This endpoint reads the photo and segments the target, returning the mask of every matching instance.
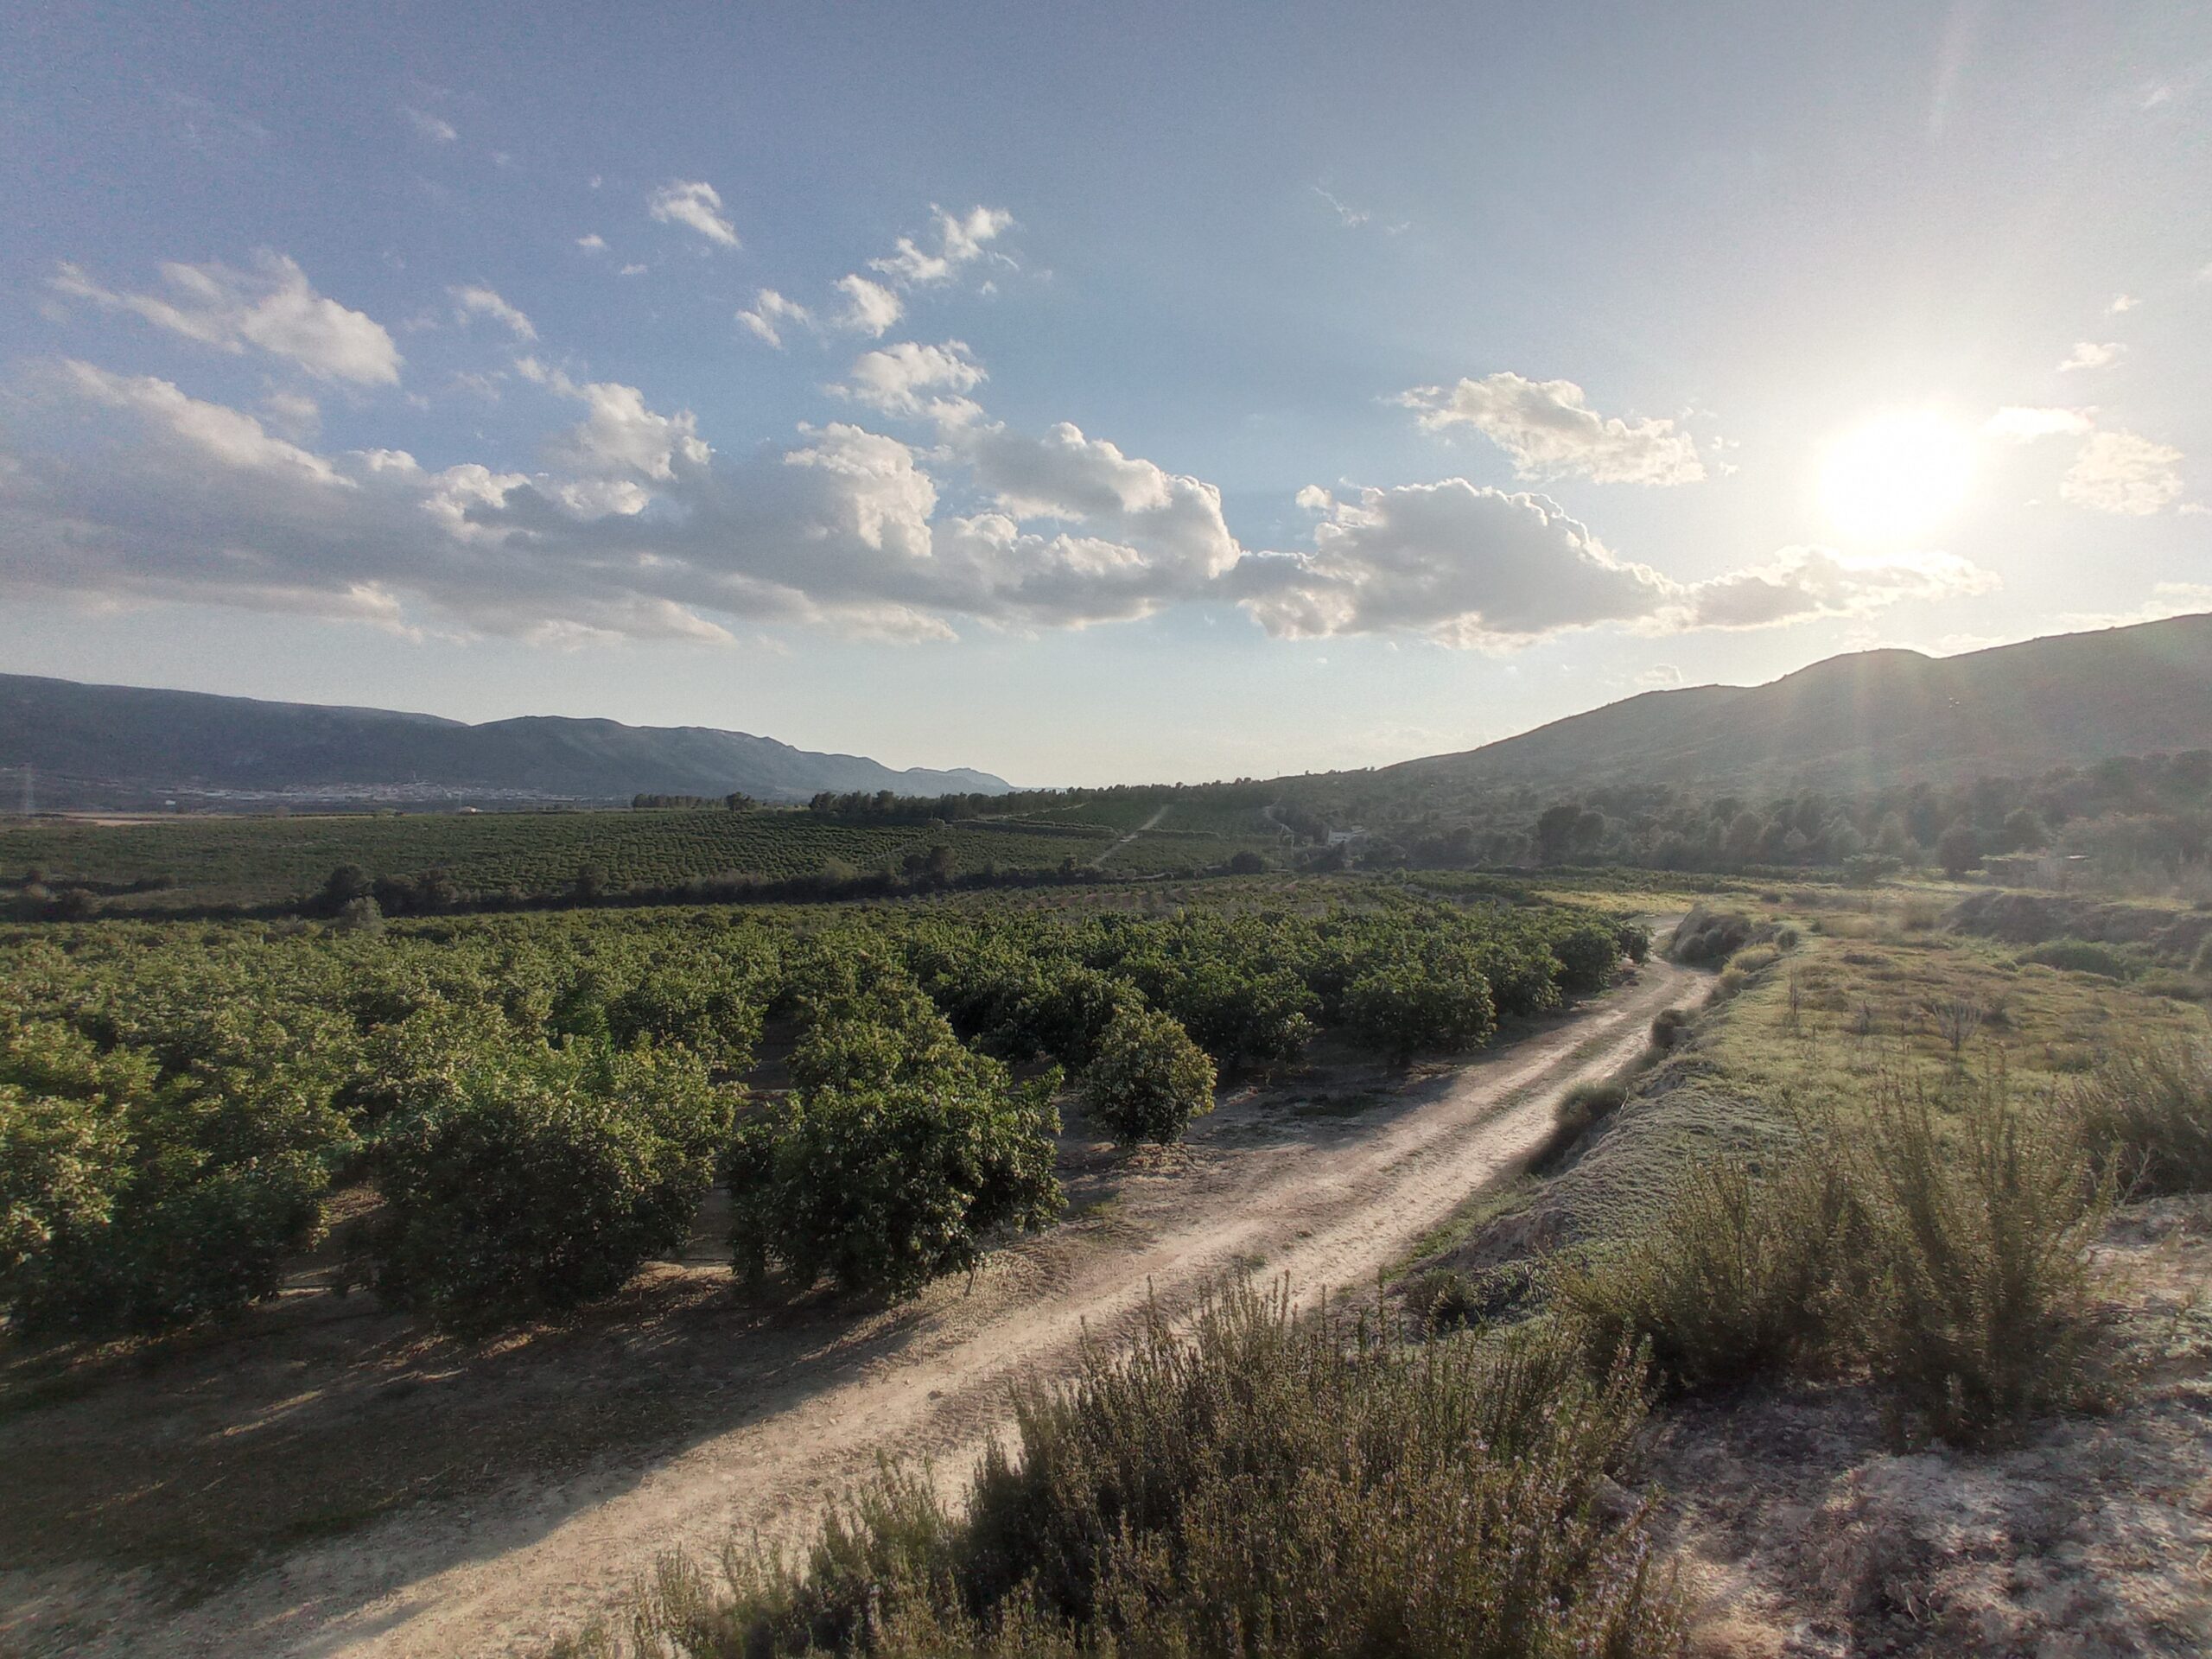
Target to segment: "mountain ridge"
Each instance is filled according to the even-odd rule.
[[[2032,773],[2108,757],[2212,747],[2212,613],[2038,638],[1942,658],[1892,647],[1827,658],[1758,686],[1688,686],[1639,693],[1472,749],[1376,767],[1373,774],[1503,787],[1560,788],[1662,783],[1732,788],[1858,788]],[[607,803],[640,794],[749,794],[767,801],[802,800],[820,791],[1000,794],[1013,787],[995,775],[968,768],[894,770],[864,756],[804,751],[778,740],[702,726],[635,727],[605,718],[528,715],[474,724],[421,713],[254,699],[0,673],[0,769],[35,768],[46,804],[124,806],[188,797],[217,805],[353,801],[422,804]]]
[[[1758,686],[1705,685],[1644,692],[1467,751],[1402,761],[1377,772],[1507,786],[1670,783],[1725,786],[1868,788],[1904,782],[2027,774],[2113,756],[2212,747],[2212,615],[2190,615],[2101,630],[2050,635],[1945,658],[1892,647],[1824,658]]]
[[[474,724],[432,715],[0,674],[0,768],[32,767],[51,804],[124,805],[188,796],[212,802],[335,801],[511,804],[619,801],[639,793],[721,795],[737,791],[771,801],[802,800],[817,792],[891,790],[899,794],[1006,793],[1012,786],[995,775],[972,769],[891,768],[864,756],[806,751],[774,739],[702,726],[636,727],[602,718],[528,715]]]

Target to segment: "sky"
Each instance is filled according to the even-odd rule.
[[[1026,785],[1185,780],[1369,766],[1463,748],[1654,687],[1764,681],[1838,652],[1891,645],[1942,653],[2212,607],[2212,10],[2199,4],[1249,5],[96,6],[51,0],[0,16],[0,671],[492,719],[537,712],[736,728],[904,766],[976,766]]]

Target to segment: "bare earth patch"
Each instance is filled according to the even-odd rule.
[[[1685,1407],[1668,1414],[1652,1471],[1665,1491],[1666,1529],[1700,1618],[1695,1650],[1713,1659],[1878,1655],[2035,1656],[2037,1659],[2121,1659],[2121,1656],[2196,1656],[2212,1650],[2212,1200],[2164,1200],[2123,1210],[2104,1250],[2119,1275],[2114,1351],[2137,1382],[2119,1410],[2035,1425],[2018,1446],[1986,1454],[1901,1447],[1865,1389],[1766,1391]]]

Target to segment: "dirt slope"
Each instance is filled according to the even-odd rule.
[[[1582,1012],[1479,1061],[1351,1110],[1325,1100],[1284,1116],[1281,1103],[1230,1105],[1203,1122],[1189,1146],[1159,1154],[1122,1184],[1109,1211],[995,1257],[973,1286],[942,1286],[915,1306],[882,1316],[897,1339],[798,1343],[733,1384],[756,1391],[741,1423],[645,1466],[606,1466],[581,1479],[516,1484],[469,1506],[421,1506],[343,1538],[309,1547],[200,1604],[153,1618],[118,1607],[104,1636],[77,1650],[118,1653],[420,1656],[526,1652],[615,1603],[658,1554],[677,1547],[710,1556],[733,1531],[785,1534],[809,1521],[823,1498],[871,1470],[880,1454],[931,1459],[941,1478],[955,1481],[1004,1418],[1008,1382],[1063,1369],[1085,1332],[1111,1339],[1152,1295],[1179,1307],[1213,1276],[1249,1266],[1287,1275],[1302,1294],[1368,1282],[1484,1180],[1532,1149],[1548,1130],[1556,1097],[1573,1083],[1611,1071],[1641,1048],[1651,1015],[1687,993],[1683,971],[1654,960],[1629,984]]]

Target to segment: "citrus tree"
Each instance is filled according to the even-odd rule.
[[[1212,1110],[1217,1075],[1212,1062],[1172,1016],[1156,1010],[1128,1006],[1109,1025],[1082,1084],[1083,1098],[1092,1117],[1123,1144],[1148,1140],[1166,1144],[1180,1138],[1192,1117]]]

